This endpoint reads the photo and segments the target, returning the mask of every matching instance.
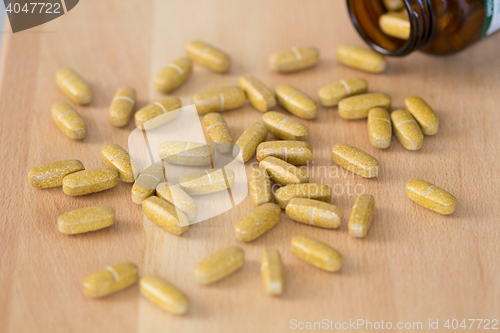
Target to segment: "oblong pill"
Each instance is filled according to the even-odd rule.
[[[96,168],[76,172],[68,175],[63,178],[63,183],[62,185],[63,191],[66,195],[75,196],[85,195],[102,191],[112,188],[117,185],[118,173],[115,169],[107,168]]]
[[[372,156],[355,147],[345,144],[337,144],[332,147],[332,158],[335,163],[345,169],[365,178],[373,178],[378,176],[379,168],[379,161]]]
[[[109,119],[111,124],[118,127],[122,127],[128,125],[133,113],[136,103],[136,93],[135,89],[131,88],[119,88],[115,94],[110,106],[109,113]]]
[[[181,108],[182,106],[181,100],[175,97],[169,96],[161,100],[150,104],[142,108],[135,113],[135,126],[138,127],[142,126],[145,123],[152,119],[165,114],[169,115],[162,117],[154,122],[148,123],[147,129],[151,129],[157,127],[166,123],[177,117],[180,113],[179,111],[173,112],[173,111]]]
[[[175,235],[180,235],[189,229],[189,222],[186,216],[182,211],[178,210],[170,203],[156,196],[150,196],[142,202],[142,208],[146,216],[156,224],[167,231]]]
[[[262,120],[265,125],[268,129],[270,133],[277,137],[278,139],[287,140],[303,141],[307,140],[309,130],[306,126],[282,113],[274,111],[269,111],[262,115]]]
[[[140,279],[140,291],[143,296],[150,301],[164,310],[172,314],[181,315],[187,312],[189,303],[188,297],[176,287],[167,281],[156,276],[148,275],[150,276],[145,276]]]
[[[318,95],[320,102],[323,106],[335,106],[343,99],[348,97],[367,93],[368,87],[368,83],[365,79],[357,78],[352,78],[354,79],[342,80],[328,85],[323,87],[318,91]]]
[[[404,6],[404,1],[402,0],[383,0],[384,5],[387,10],[390,11],[396,11],[402,9]]]
[[[189,58],[181,57],[172,62],[168,64],[159,72],[155,75],[154,80],[154,85],[156,90],[163,93],[168,93],[178,87],[187,80],[190,75],[192,71],[192,62]]]
[[[244,251],[240,247],[230,246],[210,255],[198,263],[194,268],[195,278],[200,284],[210,284],[219,280],[231,274],[243,266],[244,262]]]
[[[225,153],[230,152],[233,148],[232,144],[233,140],[228,126],[222,115],[218,113],[207,113],[203,118],[203,124],[206,131],[215,148],[218,152]]]
[[[222,112],[242,107],[246,100],[245,92],[239,86],[228,86],[226,87],[216,88],[203,91],[195,94],[192,100],[196,107],[198,114],[204,114],[212,112]]]
[[[374,147],[382,149],[388,148],[390,145],[392,137],[392,124],[391,119],[389,113],[386,109],[377,107],[377,108],[370,109],[368,116],[368,134],[370,142]]]
[[[419,150],[422,146],[424,137],[422,131],[420,127],[412,115],[408,111],[402,110],[397,110],[391,113],[391,118],[394,132],[399,141],[403,146],[405,148],[409,150]]]
[[[84,292],[87,296],[95,298],[103,297],[124,289],[135,283],[138,279],[138,269],[135,264],[126,262],[127,263],[122,263],[111,266],[107,266],[106,268],[89,275],[83,281]]]
[[[366,48],[348,45],[341,45],[337,47],[337,58],[339,62],[346,66],[369,72],[374,73],[381,73],[385,70],[386,66],[386,61],[384,56],[372,50]]]
[[[248,98],[250,103],[259,111],[264,112],[274,109],[276,106],[276,99],[274,93],[258,79],[251,75],[239,77],[238,83],[239,87],[244,90]]]
[[[304,93],[297,89],[289,85],[280,85],[275,90],[278,101],[281,106],[291,113],[303,119],[312,119],[316,118],[317,114],[317,106],[316,102]]]
[[[221,168],[223,169],[199,171],[182,176],[179,180],[179,185],[184,191],[190,195],[201,195],[213,193],[229,189],[234,185],[235,175],[231,169],[225,168]]]
[[[243,217],[235,226],[235,235],[238,240],[246,242],[252,241],[261,236],[273,227],[279,222],[281,210],[277,204],[271,203],[266,203],[259,206],[250,213]]]
[[[326,244],[314,238],[303,235],[292,237],[291,245],[292,253],[299,258],[316,267],[326,271],[333,272],[340,270],[342,263],[342,256],[338,251]]]
[[[210,164],[212,157],[212,148],[206,144],[194,142],[176,141],[167,141],[159,145],[159,157],[165,161],[172,164],[192,166],[200,166]]]
[[[62,182],[64,177],[72,173],[84,170],[85,169],[81,161],[75,159],[71,160],[67,160],[54,162],[37,166],[32,168],[29,173],[29,177],[30,183],[33,187],[40,188],[50,188],[62,186]]]
[[[304,184],[298,184],[288,185],[280,188],[276,190],[275,195],[276,203],[281,207],[279,208],[285,209],[286,207],[293,198],[301,198],[312,199],[321,201],[329,203],[331,199],[331,188],[328,184],[310,183],[306,183]]]
[[[424,207],[440,214],[447,215],[452,214],[456,208],[456,198],[445,190],[430,183],[419,179],[414,179],[406,182],[406,196],[418,204]]]
[[[272,185],[268,174],[266,170],[262,168],[258,167],[259,168],[253,168],[250,174],[249,181],[249,191],[252,202],[255,207],[257,207],[263,204],[272,202],[273,198],[272,193]]]
[[[81,105],[86,105],[90,103],[92,99],[92,92],[89,86],[81,77],[81,76],[72,69],[68,68],[59,69],[56,73],[56,81],[57,85],[62,92],[69,98],[74,102]]]
[[[283,293],[285,281],[285,272],[284,268],[279,251],[277,250],[265,250],[262,255],[261,262],[261,274],[265,292],[270,295],[279,295]]]
[[[365,237],[369,230],[371,226],[374,214],[375,201],[372,195],[367,194],[363,194],[358,196],[351,211],[348,225],[348,229],[350,234],[355,237],[361,238]]]
[[[293,165],[275,157],[270,156],[259,162],[259,167],[263,168],[269,173],[270,177],[273,182],[283,186],[290,184],[307,183],[310,181],[306,173],[301,170]]]
[[[63,133],[70,138],[76,140],[82,139],[86,136],[87,132],[87,127],[85,122],[78,112],[71,106],[67,103],[63,102],[59,102],[52,105],[51,110],[51,116],[54,122]]]
[[[186,44],[186,50],[188,57],[200,64],[216,72],[223,73],[228,71],[230,67],[231,61],[230,57],[222,51],[204,42],[200,41],[194,41]]]
[[[134,172],[133,172],[129,154],[123,148],[116,144],[109,144],[101,147],[101,158],[105,165],[118,171],[119,178],[125,182],[131,183],[135,181]]]
[[[320,201],[310,199],[298,198],[293,198],[286,207],[286,214],[293,220],[301,223],[323,228],[332,229],[338,228],[343,217],[342,211],[337,207],[333,205]]]
[[[151,165],[144,169],[136,179],[135,183],[132,187],[131,194],[132,201],[137,204],[142,204],[143,201],[149,197],[155,194],[156,186],[160,183],[164,181],[164,170],[162,165],[158,163]]]
[[[369,93],[367,94],[357,95],[341,100],[338,105],[338,111],[341,118],[346,119],[360,119],[368,117],[369,110],[376,107],[380,107],[390,111],[391,105],[391,99],[388,95],[381,93]]]
[[[379,26],[382,31],[389,36],[404,40],[408,40],[410,36],[411,30],[411,25],[408,17],[408,13],[406,9],[399,12],[389,12],[384,14],[379,17]]]
[[[233,151],[233,157],[237,160],[244,163],[251,159],[255,155],[256,149],[258,145],[266,140],[268,133],[266,126],[259,122],[255,122],[247,128],[243,134],[239,138],[236,142]]]
[[[197,206],[195,202],[185,191],[181,189],[179,185],[170,185],[166,182],[162,182],[156,186],[156,195],[162,199],[165,200],[179,209],[185,214],[189,221],[195,220],[197,213]]]
[[[407,111],[411,113],[418,123],[424,135],[434,135],[438,132],[439,128],[439,120],[434,112],[426,102],[422,99],[418,97],[409,97],[405,99],[405,107]]]
[[[306,164],[312,160],[313,156],[311,145],[309,143],[301,141],[289,141],[284,140],[280,141],[274,141],[262,142],[257,148],[256,155],[258,162],[269,156],[273,156],[293,165],[302,165]]]
[[[113,225],[115,220],[115,212],[113,208],[108,206],[93,206],[70,211],[63,214],[58,217],[58,228],[61,233],[66,234],[79,234],[102,229]]]
[[[290,50],[274,53],[270,56],[269,61],[270,66],[272,70],[282,73],[288,73],[298,71],[309,68],[314,66],[318,63],[319,59],[319,50],[314,47],[304,47],[300,48],[292,47]]]

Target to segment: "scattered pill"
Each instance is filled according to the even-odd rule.
[[[332,158],[335,163],[345,169],[365,178],[373,178],[378,176],[379,168],[379,161],[372,156],[361,150],[352,146],[345,144],[337,144],[332,147]]]
[[[197,206],[195,202],[185,191],[181,189],[179,185],[170,185],[166,182],[162,182],[156,186],[156,195],[162,199],[165,200],[179,209],[185,214],[189,221],[195,220],[197,213]]]
[[[181,57],[170,63],[159,72],[154,78],[154,85],[157,91],[164,93],[168,93],[175,89],[187,80],[190,75],[192,71],[192,62],[189,58]]]
[[[142,202],[142,208],[146,216],[156,224],[167,231],[175,235],[180,235],[189,229],[189,223],[187,217],[180,209],[178,210],[170,203],[154,195],[149,197]]]
[[[367,93],[368,87],[368,83],[365,79],[357,78],[353,78],[355,79],[342,80],[328,85],[321,88],[318,92],[318,96],[321,103],[324,106],[330,107],[331,106],[335,106],[343,99],[348,97]]]
[[[131,183],[135,181],[134,175],[130,159],[130,155],[123,148],[116,144],[109,144],[101,147],[101,158],[105,165],[118,171],[119,178],[125,182]]]
[[[379,17],[379,25],[381,30],[386,34],[392,37],[404,40],[408,40],[410,36],[411,31],[411,27],[410,22],[408,17],[408,13],[405,8],[404,10],[396,12],[389,12],[384,14]]]
[[[193,97],[193,101],[199,114],[204,114],[212,112],[222,112],[242,107],[245,102],[246,98],[244,91],[239,86],[226,86],[226,87],[210,89],[196,94]]]
[[[118,127],[123,127],[127,125],[132,117],[133,113],[136,103],[136,91],[131,88],[120,88],[115,94],[110,106],[109,113],[109,119],[111,124]]]
[[[439,128],[439,120],[434,112],[426,102],[422,99],[418,97],[410,97],[405,99],[405,106],[407,111],[411,113],[419,125],[424,135],[433,135],[437,133]]]
[[[240,88],[244,90],[248,98],[250,103],[259,111],[264,112],[274,109],[276,106],[276,99],[274,93],[258,79],[251,75],[247,75],[239,78],[238,84]]]
[[[244,163],[251,159],[255,155],[257,146],[266,140],[268,134],[268,130],[264,124],[257,122],[255,122],[245,130],[245,131],[236,142],[233,151],[233,157],[240,162]]]
[[[384,5],[387,10],[390,11],[397,11],[403,8],[404,6],[404,1],[402,0],[383,0]]]
[[[90,103],[92,99],[92,92],[88,84],[82,79],[80,75],[73,70],[68,68],[59,69],[56,73],[56,81],[57,85],[62,92],[69,98],[74,102],[81,105],[86,105]]]
[[[215,150],[222,153],[226,153],[231,151],[233,147],[232,145],[233,139],[230,133],[229,127],[221,114],[217,113],[207,113],[203,118],[203,124],[206,132],[207,132],[209,137],[215,146]]]
[[[111,266],[107,266],[106,268],[87,276],[83,282],[84,292],[87,296],[95,298],[103,297],[124,289],[135,283],[138,279],[138,269],[135,264],[127,262]]]
[[[181,177],[179,181],[181,189],[190,195],[201,195],[213,193],[229,189],[234,185],[235,177],[234,171],[227,168],[221,168],[223,169],[198,171]]]
[[[275,90],[277,97],[278,101],[282,107],[291,113],[303,119],[312,119],[316,118],[317,114],[317,106],[316,102],[304,93],[297,89],[291,86],[287,85],[280,85]]]
[[[51,111],[51,115],[54,122],[65,135],[72,139],[77,140],[83,139],[87,133],[87,127],[85,122],[78,112],[71,106],[67,103],[63,102],[59,102],[52,105]]]
[[[286,207],[286,215],[295,221],[313,226],[330,229],[334,229],[338,228],[343,217],[342,211],[337,207],[328,203],[316,200],[300,198],[293,198]]]
[[[189,301],[187,296],[175,286],[165,280],[153,275],[145,276],[140,279],[140,291],[143,296],[150,301],[164,310],[172,314],[181,315],[187,313]]]
[[[292,47],[291,49],[282,52],[274,53],[270,56],[269,62],[272,70],[282,73],[288,73],[298,71],[309,68],[314,66],[318,63],[319,59],[319,50],[314,47],[306,47],[300,48]]]
[[[339,62],[346,66],[369,72],[374,73],[380,73],[384,71],[386,67],[386,61],[384,56],[372,50],[361,47],[346,45],[342,45],[337,48],[337,58]]]
[[[253,168],[250,174],[249,181],[249,191],[252,202],[255,207],[257,207],[263,204],[273,202],[272,187],[269,175],[265,169],[259,167],[257,168]]]
[[[312,159],[313,155],[311,146],[309,143],[302,141],[289,141],[284,140],[280,141],[270,141],[261,143],[257,148],[256,155],[258,162],[269,156],[272,156],[280,159],[293,165],[303,165],[309,163]]]
[[[200,64],[216,72],[223,73],[228,71],[230,67],[231,61],[230,57],[222,51],[206,43],[199,41],[194,41],[186,44],[186,50],[188,57]]]
[[[64,177],[72,173],[84,170],[85,169],[81,161],[75,159],[71,160],[67,160],[54,162],[37,166],[32,168],[29,173],[29,177],[30,183],[33,187],[40,188],[50,188],[62,186],[62,182]]]
[[[290,184],[307,183],[310,181],[306,173],[301,170],[293,165],[282,160],[271,156],[269,156],[259,162],[259,167],[263,168],[269,173],[270,177],[273,182],[283,186]]]
[[[351,212],[348,225],[348,229],[350,234],[355,237],[361,238],[365,237],[369,230],[371,226],[374,214],[375,201],[372,195],[367,194],[363,194],[358,196],[355,202]]]
[[[149,166],[142,171],[136,179],[131,192],[132,201],[137,204],[142,204],[144,200],[151,196],[155,194],[156,188],[158,184],[164,181],[164,170],[161,164],[156,163]]]
[[[318,240],[308,236],[303,235],[299,235],[292,238],[291,244],[292,249],[292,253],[301,259],[316,267],[326,271],[333,272],[340,270],[342,263],[342,256],[338,251],[326,244]]]
[[[157,127],[166,123],[177,117],[180,113],[179,111],[173,112],[175,110],[179,110],[182,106],[181,101],[175,97],[169,96],[161,100],[150,104],[137,111],[134,116],[135,120],[135,126],[137,127],[145,126],[145,130],[146,129],[151,129]],[[160,118],[153,122],[148,123],[146,127],[145,123],[156,117],[160,116],[168,113],[168,116],[164,116]]]
[[[167,141],[159,145],[159,157],[166,162],[173,164],[191,166],[200,166],[210,164],[212,156],[212,148],[204,143],[177,141]]]
[[[403,146],[405,148],[409,150],[419,150],[422,146],[424,137],[422,131],[420,127],[412,115],[408,111],[402,110],[398,110],[391,113],[391,118],[395,135]]]
[[[96,168],[94,169],[84,170],[69,174],[63,178],[63,183],[62,185],[63,191],[66,195],[75,196],[85,195],[102,191],[115,187],[117,185],[118,173],[115,169],[107,168]]]
[[[195,274],[195,279],[202,284],[210,284],[219,280],[231,274],[243,266],[244,262],[244,251],[240,247],[230,246],[210,255],[198,263],[194,268]]]
[[[414,179],[406,182],[406,196],[418,204],[424,207],[440,214],[447,215],[452,214],[456,208],[456,198],[445,190],[430,183],[419,179]]]
[[[392,134],[392,125],[390,116],[388,111],[383,108],[378,107],[376,108],[370,109],[368,116],[368,134],[370,142],[374,147],[384,149],[389,147],[391,142]]]
[[[388,95],[381,93],[369,93],[367,94],[357,95],[341,100],[338,105],[338,111],[341,118],[346,119],[360,119],[368,117],[369,110],[376,107],[380,107],[390,111],[391,105],[391,99]]]
[[[266,203],[259,206],[250,213],[244,216],[235,226],[235,235],[238,240],[246,242],[250,242],[261,236],[273,227],[279,222],[281,210],[277,204],[271,203]]]
[[[326,184],[310,183],[305,183],[303,184],[298,184],[288,185],[280,188],[275,191],[275,195],[276,203],[281,207],[279,208],[285,209],[286,207],[293,198],[301,198],[312,199],[321,201],[329,203],[331,199],[331,190],[330,186]]]
[[[285,273],[284,268],[279,251],[277,250],[265,250],[262,255],[261,262],[261,273],[265,292],[270,295],[280,295],[283,293],[285,281]]]
[[[277,137],[278,139],[287,140],[303,141],[307,140],[309,130],[306,126],[282,113],[274,111],[270,111],[262,114],[262,120],[265,125],[268,129],[270,133]]]
[[[92,207],[83,208],[70,211],[63,214],[58,217],[58,228],[61,233],[66,234],[79,234],[99,230],[113,225],[115,220],[115,212],[113,208],[108,206],[94,206]]]

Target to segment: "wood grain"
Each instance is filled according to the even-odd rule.
[[[182,1],[145,0],[141,1],[86,0],[62,17],[34,29],[14,34],[4,33],[0,98],[3,176],[1,180],[0,273],[0,332],[289,332],[291,321],[352,320],[422,322],[425,332],[430,318],[444,325],[445,319],[498,318],[500,311],[500,229],[498,207],[499,188],[500,98],[498,93],[500,33],[458,54],[444,59],[417,53],[402,59],[389,59],[388,70],[382,75],[368,74],[340,66],[335,59],[335,47],[342,43],[363,44],[348,19],[344,2],[327,0]],[[370,91],[382,91],[392,96],[394,109],[403,108],[404,97],[419,95],[431,104],[442,122],[439,134],[425,139],[423,148],[417,152],[406,151],[395,138],[388,150],[378,150],[369,144],[366,121],[342,121],[335,108],[320,108],[317,120],[303,121],[311,130],[310,142],[314,150],[314,160],[308,171],[311,181],[329,183],[334,191],[332,203],[343,209],[345,217],[339,230],[324,230],[293,222],[283,212],[281,222],[260,239],[245,245],[234,238],[234,224],[252,208],[250,198],[226,213],[196,225],[179,238],[154,225],[130,199],[130,184],[120,183],[115,189],[74,199],[63,194],[60,188],[39,191],[30,186],[27,175],[31,167],[57,160],[79,158],[87,168],[102,166],[99,149],[110,142],[125,146],[133,125],[117,130],[108,121],[108,106],[118,86],[136,87],[140,107],[162,96],[153,90],[153,75],[169,61],[183,55],[185,43],[200,38],[220,47],[233,57],[231,72],[222,76],[195,65],[193,76],[174,93],[187,106],[193,94],[208,88],[236,84],[238,76],[251,73],[273,88],[282,83],[292,84],[315,98],[319,87],[342,78],[361,77],[368,80]],[[184,290],[191,300],[189,312],[183,317],[172,316],[140,297],[137,285],[102,300],[88,299],[82,292],[83,277],[107,265],[129,260],[139,265],[141,275],[158,274]],[[91,83],[95,98],[88,107],[76,107],[88,124],[88,135],[81,143],[67,139],[54,125],[49,114],[51,103],[68,100],[55,86],[54,72],[64,66],[73,67]],[[76,236],[66,236],[57,231],[56,219],[62,212],[94,204],[109,205],[116,209],[117,224],[107,230]],[[213,285],[201,286],[194,281],[193,266],[208,254],[228,245],[243,246],[247,261],[240,271]],[[317,270],[290,254],[290,240],[296,234],[306,234],[332,245],[344,255],[344,268],[333,274]],[[458,199],[458,209],[452,216],[441,216],[414,204],[404,195],[405,181],[420,177],[453,193]],[[362,179],[342,171],[331,162],[330,149],[334,143],[349,143],[377,157],[382,167],[379,179]],[[270,53],[294,46],[311,46],[321,49],[321,61],[316,68],[284,76],[270,71],[267,63]],[[263,249],[280,249],[286,269],[286,287],[282,297],[268,297],[263,291],[259,263]],[[366,239],[355,239],[347,233],[347,217],[356,198],[355,189],[374,195],[377,207],[373,226]],[[248,106],[224,114],[235,139],[254,121],[260,121],[261,113]]]

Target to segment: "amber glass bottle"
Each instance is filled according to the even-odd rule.
[[[378,24],[379,16],[387,12],[382,0],[346,0],[352,22],[360,34],[369,45],[380,53],[392,56],[403,56],[417,50],[436,55],[446,55],[460,51],[480,39],[488,36],[500,28],[500,0],[404,0],[405,7],[408,12],[411,28],[409,40],[403,40],[391,37],[383,33]]]

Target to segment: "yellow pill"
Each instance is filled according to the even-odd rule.
[[[274,141],[264,142],[258,145],[256,153],[257,159],[259,162],[269,156],[272,156],[294,165],[302,165],[306,164],[312,160],[313,155],[311,146],[309,143],[301,141],[288,141],[285,140],[281,141]]]
[[[406,196],[415,202],[424,207],[440,214],[447,215],[452,214],[456,208],[456,198],[445,190],[430,183],[419,179],[414,179],[407,182],[406,187]]]
[[[365,178],[373,178],[378,176],[379,168],[379,161],[372,156],[361,150],[352,146],[345,144],[337,144],[332,147],[332,158],[334,162],[343,168]]]
[[[306,47],[300,48],[292,47],[291,49],[282,52],[274,53],[270,56],[269,62],[272,70],[282,73],[288,73],[298,71],[309,68],[314,66],[318,63],[319,59],[319,50],[314,47]]]
[[[106,268],[87,276],[83,282],[84,292],[87,296],[95,298],[103,297],[124,289],[130,286],[136,282],[138,278],[138,269],[135,264],[127,262],[111,266],[107,266]]]
[[[275,90],[277,97],[278,101],[282,107],[291,113],[303,119],[312,119],[316,118],[317,114],[317,106],[316,102],[304,93],[297,89],[291,86],[287,85],[280,85]]]
[[[29,173],[29,177],[30,183],[33,187],[40,188],[50,188],[62,186],[62,182],[64,177],[72,173],[84,170],[85,169],[81,161],[75,159],[73,160],[67,160],[54,162],[37,166],[32,168]]]
[[[177,185],[170,185],[166,182],[162,182],[156,186],[156,195],[161,199],[165,200],[179,209],[185,214],[189,221],[195,220],[197,213],[197,206],[194,200],[183,190]]]
[[[189,301],[187,296],[175,286],[159,277],[150,275],[142,277],[140,281],[140,291],[142,295],[150,301],[164,310],[172,314],[181,315],[187,313]]]
[[[389,113],[386,109],[377,107],[377,108],[370,109],[368,116],[368,134],[370,142],[374,147],[384,149],[389,147],[391,142],[392,134],[392,126],[391,119]]]
[[[259,162],[259,167],[263,168],[269,173],[270,177],[273,182],[283,186],[290,184],[307,183],[310,181],[306,173],[301,170],[293,165],[275,157],[270,156]]]
[[[386,66],[386,61],[384,56],[372,50],[360,47],[347,45],[342,45],[337,48],[337,58],[339,62],[346,66],[369,72],[374,73],[381,73],[385,70]]]
[[[238,240],[246,242],[252,241],[261,236],[273,227],[279,222],[281,210],[277,204],[271,203],[266,203],[257,207],[253,211],[242,218],[235,226],[235,235]]]
[[[142,208],[146,216],[156,224],[167,231],[175,235],[180,235],[189,229],[189,222],[185,214],[181,210],[177,210],[172,204],[156,196],[150,196],[142,202]]]
[[[380,107],[390,111],[392,99],[388,95],[381,93],[370,93],[354,96],[341,100],[338,105],[338,111],[341,118],[346,119],[360,119],[368,117],[369,110],[376,107]]]
[[[288,185],[280,188],[276,190],[275,195],[276,203],[281,207],[279,208],[285,209],[286,207],[293,198],[301,198],[312,199],[321,201],[329,203],[331,199],[331,190],[330,186],[326,184],[310,183],[306,183],[304,184],[300,184]]]
[[[251,159],[255,155],[257,146],[266,140],[268,134],[268,130],[264,124],[256,122],[249,126],[236,142],[233,151],[233,157],[240,162],[244,163]]]
[[[279,251],[277,250],[267,250],[263,252],[261,262],[261,273],[265,292],[270,295],[280,295],[283,293],[285,281],[285,273],[284,268]]]
[[[234,185],[235,176],[234,171],[227,168],[221,168],[223,169],[198,171],[181,177],[179,181],[181,188],[190,195],[201,195],[213,193],[226,190]]]
[[[368,194],[363,194],[358,196],[352,209],[349,220],[348,226],[349,232],[352,236],[356,237],[361,238],[365,237],[369,230],[371,226],[374,214],[374,210],[375,204],[373,196]]]
[[[108,206],[95,206],[91,207],[83,208],[70,211],[63,214],[58,217],[58,228],[61,233],[66,234],[79,234],[102,229],[113,225],[115,220],[115,212],[113,208]]]
[[[77,140],[83,139],[87,133],[87,127],[85,122],[78,112],[71,106],[67,103],[63,102],[59,102],[52,105],[51,111],[51,115],[54,122],[65,135],[72,139]]]
[[[244,262],[244,251],[240,247],[230,246],[210,255],[198,263],[194,268],[195,278],[200,284],[210,284],[219,280],[231,274],[243,266]]]
[[[384,14],[379,17],[379,25],[381,30],[386,34],[392,37],[404,40],[408,40],[410,36],[411,31],[411,27],[410,22],[408,17],[408,13],[406,9],[399,12],[389,12]]]
[[[143,201],[149,197],[155,194],[156,188],[158,184],[164,181],[164,170],[162,164],[152,164],[143,170],[137,178],[132,188],[131,195],[132,201],[137,204],[142,204]]]
[[[200,166],[210,164],[212,157],[212,148],[206,144],[194,142],[176,141],[167,141],[159,145],[159,157],[165,161],[172,164],[192,166]]]
[[[246,100],[245,92],[237,86],[228,86],[226,87],[210,89],[199,93],[196,93],[193,97],[193,101],[199,114],[204,114],[212,112],[222,112],[242,107]]]
[[[127,125],[132,117],[133,113],[136,103],[136,93],[135,89],[131,88],[120,88],[115,94],[110,106],[109,113],[109,119],[111,124],[118,127],[123,127]]]
[[[395,135],[404,147],[409,150],[419,150],[422,146],[424,137],[422,131],[420,127],[412,115],[408,111],[402,110],[398,110],[391,113],[391,118]]]
[[[79,171],[68,175],[63,178],[63,183],[62,185],[63,191],[66,195],[75,196],[85,195],[102,191],[115,187],[117,185],[118,173],[115,169],[107,168],[98,168],[94,169]]]
[[[368,87],[368,83],[366,80],[359,78],[353,78],[355,79],[341,80],[338,82],[333,83],[323,87],[318,91],[318,96],[320,101],[323,106],[335,106],[343,99],[348,97],[367,93]]]
[[[404,6],[404,1],[402,0],[383,0],[384,5],[387,10],[390,11],[396,11],[402,9]]]
[[[263,122],[268,129],[270,133],[277,137],[279,139],[286,140],[303,141],[307,140],[309,130],[306,126],[295,120],[279,112],[274,111],[270,111],[263,114],[262,119]]]
[[[252,202],[255,207],[257,207],[263,204],[272,202],[273,200],[271,183],[269,175],[265,169],[259,167],[257,168],[253,168],[250,174],[249,181],[249,191]]]
[[[101,158],[105,165],[113,169],[117,170],[120,179],[125,182],[131,183],[135,181],[134,172],[133,172],[129,153],[117,144],[109,144],[101,147]]]
[[[424,135],[433,135],[437,133],[439,129],[439,120],[434,112],[426,102],[422,99],[418,97],[410,97],[405,99],[405,107],[408,112],[410,112],[418,123]]]
[[[62,92],[69,98],[74,102],[81,105],[86,105],[90,103],[92,99],[92,92],[89,86],[74,70],[68,68],[59,69],[56,73],[56,81],[57,85]]]
[[[168,93],[178,87],[187,80],[190,75],[192,71],[192,62],[189,58],[181,57],[170,63],[159,72],[154,78],[154,85],[157,91],[164,93]]]
[[[148,126],[144,129],[151,129],[157,127],[166,123],[177,117],[180,113],[179,111],[173,112],[173,111],[181,108],[182,106],[181,101],[175,97],[170,96],[161,100],[148,105],[137,111],[134,116],[135,120],[135,126],[139,127],[150,120],[161,115],[169,114],[156,121],[148,123]]]
[[[291,245],[292,249],[292,253],[301,259],[316,267],[326,271],[333,272],[340,270],[342,263],[342,256],[338,251],[326,244],[314,238],[303,235],[299,235],[292,238]]]
[[[266,86],[260,81],[252,75],[247,75],[239,78],[238,83],[239,87],[244,90],[248,98],[250,103],[259,111],[264,112],[274,109],[276,105],[276,101],[274,93]]]
[[[286,215],[295,221],[313,226],[330,229],[334,229],[338,228],[343,217],[342,211],[336,206],[323,202],[311,199],[297,198],[293,198],[286,207]]]
[[[228,71],[230,67],[231,61],[230,57],[222,51],[208,44],[201,41],[194,41],[186,44],[186,50],[188,57],[200,64],[206,67],[215,72],[223,73]]]
[[[232,146],[233,139],[228,126],[222,115],[218,113],[207,113],[203,118],[203,123],[205,130],[208,134],[208,136],[215,146],[215,150],[222,153],[226,153],[231,151],[233,147]]]

